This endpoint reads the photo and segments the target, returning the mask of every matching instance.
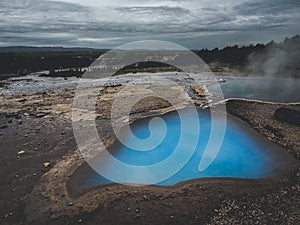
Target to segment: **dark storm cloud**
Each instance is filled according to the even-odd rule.
[[[294,13],[298,14],[300,5],[300,1],[298,0],[267,0],[263,1],[250,1],[240,5],[234,7],[236,11],[240,14],[247,15],[264,15],[266,14],[277,15],[289,13]]]
[[[249,24],[259,29],[261,27],[268,28],[268,27],[272,28],[276,27],[297,26],[300,18],[300,12],[299,14],[300,6],[300,0],[268,0],[266,1],[250,1],[240,5],[234,7],[234,13],[238,16],[244,17],[248,21],[252,19],[252,25],[250,22]]]
[[[65,31],[66,29],[71,30],[77,27],[84,26],[87,24],[79,18],[89,14],[86,7],[78,7],[78,5],[68,3],[58,2],[52,2],[32,0],[3,0],[0,4],[1,11],[0,12],[0,25],[1,39],[7,33],[22,35],[27,33],[28,34],[36,32],[50,32],[48,33]]]
[[[73,0],[48,1],[44,0],[0,0],[0,45],[52,45],[109,47],[130,41],[148,39],[159,39],[173,41],[184,44],[197,46],[196,40],[201,38],[210,40],[204,36],[210,36],[215,39],[210,41],[214,43],[217,39],[216,46],[221,44],[222,37],[230,37],[238,43],[245,40],[240,38],[240,33],[251,32],[261,36],[260,40],[264,41],[268,36],[266,32],[283,36],[288,35],[293,32],[299,32],[299,15],[300,5],[299,0],[269,0],[265,1],[249,0],[229,0],[225,2],[220,0],[213,1],[205,0],[189,0],[185,1],[167,0],[140,1],[136,0],[105,0],[101,1],[91,0],[82,1]],[[206,44],[201,42],[198,46]]]

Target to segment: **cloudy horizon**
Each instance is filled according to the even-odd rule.
[[[300,0],[267,0],[263,1],[251,0],[229,0],[225,2],[220,0],[211,1],[205,0],[154,0],[150,1],[142,0],[105,0],[101,1],[91,0],[82,1],[78,0],[1,0],[0,5],[0,46],[52,46],[75,47],[110,48],[133,41],[146,40],[159,40],[170,41],[193,49],[221,47],[228,45],[238,44],[243,45],[253,43],[264,43],[271,40],[280,41],[286,37],[290,37],[300,33],[300,27],[298,23],[300,16]]]

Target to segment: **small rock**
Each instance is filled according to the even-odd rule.
[[[46,162],[42,164],[45,166],[43,167],[47,168],[51,166],[51,163],[50,162]]]
[[[19,114],[15,116],[15,119],[21,119],[21,114],[20,116]]]
[[[137,208],[135,211],[137,213],[141,211]]]
[[[35,173],[33,173],[33,176],[37,176],[37,174]]]
[[[18,100],[18,102],[22,102],[20,103],[25,102],[27,101],[27,100],[25,98],[23,99]]]
[[[0,129],[4,129],[8,127],[8,125],[4,124],[5,125],[0,125]]]
[[[12,216],[13,214],[13,212],[11,212],[10,211],[9,216]]]
[[[47,115],[44,113],[38,113],[38,115],[37,113],[35,117],[40,118],[45,117]]]
[[[28,113],[24,113],[24,116],[29,116],[29,114]]]
[[[18,155],[22,155],[25,154],[25,151],[20,151],[16,154]]]
[[[131,208],[127,208],[127,211],[131,211]]]
[[[148,200],[148,198],[145,194],[143,197],[144,200]]]
[[[73,206],[74,204],[74,202],[70,202],[69,201],[68,206]]]
[[[174,216],[172,215],[169,217],[172,219],[174,219]]]
[[[6,214],[5,213],[4,218],[8,218],[8,214]]]
[[[79,218],[78,223],[82,223],[82,219],[80,219]]]
[[[0,132],[0,136],[4,134]]]

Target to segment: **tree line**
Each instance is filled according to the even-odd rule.
[[[236,67],[242,70],[253,72],[265,72],[268,67],[272,67],[272,63],[276,63],[276,66],[280,65],[279,71],[300,71],[300,35],[289,38],[285,38],[283,42],[277,43],[273,41],[266,44],[252,44],[245,46],[237,46],[239,45],[230,46],[220,49],[216,48],[210,50],[206,49],[198,50],[193,50],[202,60],[208,64],[213,63],[227,65],[232,67]],[[6,74],[25,75],[32,72],[47,70],[52,71],[61,69],[80,70],[85,67],[87,67],[101,55],[108,50],[84,49],[45,48],[15,47],[11,48],[7,47],[2,47],[0,50],[0,76]]]

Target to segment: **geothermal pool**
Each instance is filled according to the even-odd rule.
[[[258,100],[274,102],[286,102],[284,103],[300,102],[299,88],[300,88],[300,78],[285,77],[284,75],[281,77],[259,76],[243,76],[245,77],[237,76],[223,76],[221,77],[227,81],[221,84],[221,88],[225,98],[244,98]],[[218,93],[219,87],[218,85],[212,85],[208,87],[209,91],[213,94]]]
[[[134,145],[135,138],[129,135],[125,140],[124,144],[118,143],[111,148],[110,152],[114,157],[120,161],[134,166],[141,167],[155,164],[167,159],[172,154],[178,143],[182,131],[187,138],[181,148],[181,153],[174,157],[179,161],[182,160],[187,149],[195,148],[194,152],[184,167],[167,179],[156,184],[164,186],[173,185],[179,182],[196,178],[215,177],[254,178],[261,178],[270,177],[280,173],[288,168],[293,164],[293,160],[278,146],[268,141],[263,137],[258,134],[248,126],[237,120],[232,118],[227,118],[227,125],[223,142],[219,151],[215,159],[207,169],[203,171],[199,171],[199,164],[202,158],[211,134],[211,116],[209,111],[198,108],[196,112],[199,118],[200,131],[198,140],[195,147],[193,141],[195,138],[194,130],[195,124],[191,109],[185,109],[181,111],[184,116],[186,126],[190,129],[181,130],[181,121],[177,112],[171,112],[159,117],[166,123],[154,123],[151,141],[157,139],[156,135],[162,135],[160,131],[167,127],[165,137],[162,142],[150,151],[137,151],[126,146]],[[161,172],[155,170],[137,174],[130,174],[125,170],[119,171],[109,159],[105,160],[101,159],[102,163],[97,164],[97,156],[96,158],[96,165],[104,171],[112,174],[109,175],[119,176],[120,180],[125,183],[130,183],[132,176],[143,176],[145,180],[144,184],[147,184],[147,177],[152,180],[165,170],[172,170],[174,165],[171,165],[172,168],[166,167],[161,169]],[[76,173],[79,178],[81,185],[98,185],[110,183],[112,182],[99,175],[95,172],[91,170],[87,171],[81,168]],[[150,137],[149,124],[150,118],[135,121],[131,126],[132,131],[135,136],[143,140]],[[217,126],[213,129],[220,129],[221,123],[217,123]]]

